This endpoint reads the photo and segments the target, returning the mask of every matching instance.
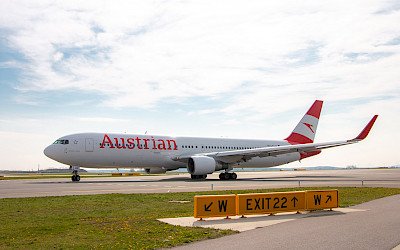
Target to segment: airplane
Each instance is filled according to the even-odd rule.
[[[52,144],[45,148],[44,153],[47,157],[64,164],[71,165],[73,182],[80,181],[78,170],[82,168],[142,168],[149,174],[159,174],[185,167],[193,179],[204,179],[215,171],[221,171],[218,177],[222,180],[237,179],[237,174],[231,171],[236,167],[243,168],[261,168],[277,166],[304,159],[319,154],[324,149],[356,143],[365,139],[379,115],[375,115],[357,137],[348,140],[320,143],[313,143],[323,103],[321,100],[316,100],[288,137],[283,140],[267,140],[191,137],[175,137],[154,135],[101,133],[81,133],[64,136],[58,139]]]

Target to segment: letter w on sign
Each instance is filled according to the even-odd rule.
[[[321,203],[321,195],[314,195],[315,206],[316,205],[320,205]]]
[[[218,202],[219,206],[219,210],[221,213],[223,208],[223,212],[226,212],[228,201],[229,200],[219,200]]]

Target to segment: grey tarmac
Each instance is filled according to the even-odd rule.
[[[191,180],[190,175],[186,173],[182,173],[178,175],[141,176],[119,177],[108,177],[88,178],[82,177],[80,182],[73,182],[68,178],[3,180],[0,181],[0,198],[36,197],[43,196],[80,195],[96,194],[119,193],[157,193],[180,192],[188,192],[218,190],[265,189],[279,188],[308,187],[363,186],[374,187],[391,187],[400,188],[400,169],[358,169],[354,170],[324,170],[302,171],[275,171],[253,172],[237,172],[238,176],[238,180],[228,180],[222,181],[218,179],[218,172],[208,176],[206,180]]]

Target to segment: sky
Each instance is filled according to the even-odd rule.
[[[293,0],[270,1],[37,1],[1,0],[0,6],[0,170],[30,170],[68,167],[45,157],[42,150],[62,135],[81,132],[112,132],[166,135],[267,139],[283,139],[287,137],[307,110],[315,100],[325,100],[315,142],[326,142],[354,138],[376,113],[379,117],[368,138],[361,143],[325,150],[320,155],[287,165],[288,167],[331,166],[381,167],[400,164],[399,148],[400,100],[400,2],[376,0],[297,1]]]

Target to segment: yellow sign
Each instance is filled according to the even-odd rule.
[[[220,217],[240,215],[259,214],[310,210],[314,210],[332,208],[338,208],[338,190],[320,190],[316,191],[305,191],[289,192],[269,193],[249,194],[227,195],[203,196],[194,196],[194,218]]]
[[[194,196],[194,218],[220,217],[231,216],[236,216],[236,195],[218,195],[214,196]]]
[[[254,194],[241,194],[237,195],[237,214],[240,215],[257,214],[272,213],[283,212],[298,211],[305,210],[305,192],[299,191],[301,192],[284,192],[276,193]]]
[[[338,190],[323,190],[319,191],[306,191],[307,205],[307,210],[314,210],[330,208],[335,208],[339,207],[338,200]]]

